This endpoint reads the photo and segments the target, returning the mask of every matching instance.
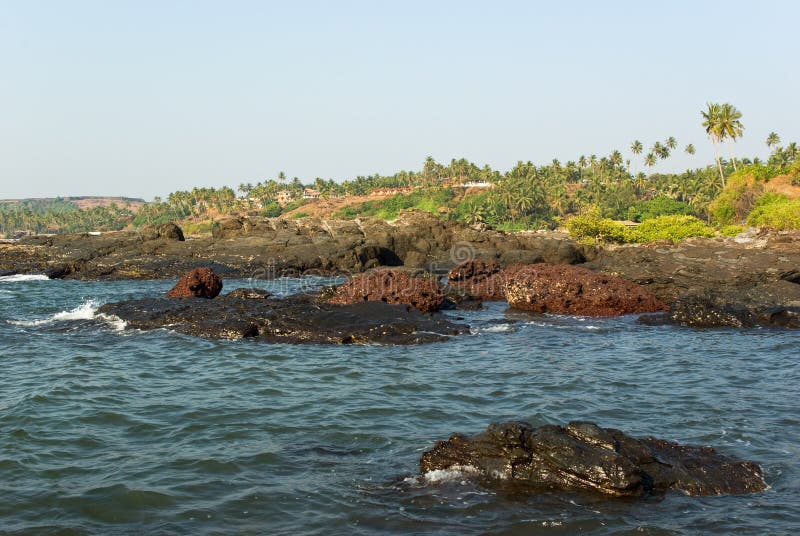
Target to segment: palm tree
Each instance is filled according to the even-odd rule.
[[[686,153],[690,155],[694,155],[696,151],[696,150],[693,144],[691,144],[691,143],[687,145],[684,150],[685,152]]]
[[[741,122],[742,113],[731,104],[726,103],[721,106],[719,118],[719,127],[721,134],[721,138],[723,141],[729,137],[734,144],[736,139],[742,136],[744,127]],[[731,157],[735,172],[737,168],[731,145],[730,149]]]
[[[653,167],[656,163],[656,156],[651,152],[645,156],[644,162],[647,167]]]
[[[633,154],[637,156],[641,154],[643,150],[643,146],[641,142],[638,140],[634,140],[630,148]]]
[[[672,150],[676,149],[677,147],[677,141],[675,137],[670,136],[665,142],[666,147],[667,147]]]
[[[770,132],[766,139],[766,145],[770,148],[779,144],[781,140],[777,133],[773,131],[774,132]]]
[[[716,160],[722,184],[723,188],[725,184],[724,175],[719,154],[719,150],[718,145],[722,138],[722,130],[720,125],[721,105],[714,103],[707,103],[707,111],[700,111],[703,119],[702,125],[711,140],[714,147]]]

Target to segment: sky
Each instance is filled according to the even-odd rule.
[[[281,171],[306,181],[418,169],[428,154],[443,162],[462,157],[506,171],[520,160],[539,164],[620,150],[629,159],[631,141],[639,138],[646,147],[671,135],[698,148],[693,158],[680,151],[654,170],[677,171],[713,163],[713,149],[699,123],[706,102],[730,102],[742,111],[746,135],[733,146],[736,155],[767,157],[765,137],[775,130],[785,142],[800,140],[800,75],[796,29],[800,3],[787,1],[561,2],[506,1],[298,2],[236,1],[0,1],[0,198],[39,197],[62,195],[117,195],[148,198],[198,186],[231,186],[275,177]],[[633,169],[642,169],[640,157],[633,160]]]

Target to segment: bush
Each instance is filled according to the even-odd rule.
[[[639,222],[661,216],[670,215],[693,215],[694,211],[690,205],[665,196],[660,196],[651,200],[639,202],[628,210],[628,217],[633,220]]]
[[[738,225],[728,225],[720,228],[720,235],[728,237],[733,237],[738,235],[745,231],[745,227]]]
[[[567,221],[566,226],[571,236],[576,239],[583,242],[595,240],[623,243],[630,241],[630,230],[624,225],[612,220],[589,215],[585,216],[577,216],[572,218]]]
[[[800,199],[792,200],[781,194],[767,193],[758,200],[754,209],[747,217],[747,224],[756,227],[764,227],[779,230],[800,229]]]
[[[298,219],[308,217],[310,214],[306,212],[301,212],[303,211],[292,214],[291,217],[293,219]]]
[[[262,210],[262,216],[267,217],[278,217],[282,212],[282,208],[278,203],[273,201],[267,204]]]
[[[662,240],[669,240],[675,243],[685,238],[692,237],[714,237],[714,232],[706,223],[693,216],[676,215],[663,216],[645,221],[630,233],[629,237],[636,242],[644,243]]]

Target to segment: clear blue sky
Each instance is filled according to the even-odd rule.
[[[195,186],[218,186],[275,177],[280,170],[308,181],[317,176],[338,179],[418,168],[427,154],[443,162],[461,156],[505,170],[521,159],[542,163],[626,149],[636,137],[647,145],[672,135],[699,148],[693,160],[681,153],[660,166],[664,171],[711,163],[712,148],[700,126],[700,111],[707,101],[731,102],[744,113],[745,137],[736,144],[737,154],[766,156],[765,137],[773,129],[786,141],[800,139],[800,76],[796,27],[800,12],[797,2],[546,2],[421,2],[103,1],[0,1],[0,198],[63,195],[123,195],[148,198]]]

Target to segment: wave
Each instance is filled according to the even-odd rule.
[[[81,305],[70,310],[61,311],[43,319],[25,320],[7,320],[8,323],[21,326],[36,326],[65,321],[94,320],[102,320],[118,331],[123,330],[126,326],[125,321],[113,315],[97,314],[97,311],[101,304],[97,301],[93,299],[85,300]]]
[[[421,486],[446,483],[451,482],[462,482],[472,477],[478,476],[481,474],[480,470],[473,466],[469,465],[454,465],[447,469],[440,469],[429,471],[419,476],[409,477],[404,480],[405,483]]]
[[[490,333],[498,333],[507,332],[512,330],[512,324],[498,324],[485,327],[476,327],[471,329],[471,334]]]
[[[41,281],[50,280],[50,278],[45,275],[41,274],[13,274],[15,275],[0,276],[0,283],[26,282],[27,281]]]

